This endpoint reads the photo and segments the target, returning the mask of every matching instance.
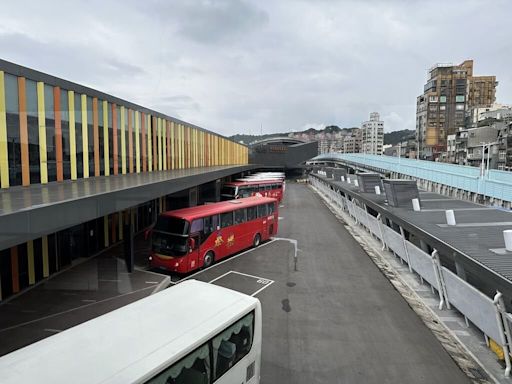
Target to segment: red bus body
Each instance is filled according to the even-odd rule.
[[[254,196],[258,193],[262,196],[276,198],[280,203],[284,196],[285,184],[284,180],[276,179],[271,180],[236,181],[224,183],[221,192],[221,200],[229,200]]]
[[[170,211],[160,214],[151,234],[152,240],[150,263],[152,267],[165,269],[169,271],[180,273],[187,273],[200,268],[204,266],[205,257],[209,252],[213,254],[213,260],[216,261],[255,245],[258,236],[259,241],[265,241],[278,232],[278,204],[276,199],[265,197],[250,197],[245,198]]]

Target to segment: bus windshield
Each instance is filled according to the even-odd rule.
[[[152,234],[152,250],[157,253],[169,256],[183,256],[187,255],[187,242],[188,236],[181,235],[175,235],[163,232],[153,231]]]
[[[152,232],[152,251],[158,253],[170,256],[183,256],[187,254],[187,243],[189,227],[189,223],[185,220],[173,217],[159,216]]]
[[[189,224],[186,220],[174,217],[163,216],[159,216],[155,225],[154,231],[164,232],[173,234],[178,235],[187,235],[189,228]]]
[[[232,186],[223,186],[221,190],[221,195],[223,198],[223,200],[227,200],[224,198],[229,198],[233,199],[236,195],[236,187]]]

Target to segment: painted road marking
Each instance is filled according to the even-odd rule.
[[[249,296],[254,296],[256,295],[274,283],[274,281],[273,280],[257,276],[231,270],[217,277],[210,281],[208,283],[212,283],[226,277],[227,276],[231,274],[236,274],[247,277],[257,280],[256,283],[264,286],[258,289],[253,293]]]

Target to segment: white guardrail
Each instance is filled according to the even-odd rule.
[[[503,348],[506,366],[505,375],[509,376],[511,371],[510,352],[512,314],[506,312],[501,293],[497,292],[493,300],[446,268],[442,266],[436,250],[430,255],[404,238],[403,232],[399,233],[383,223],[380,219],[380,215],[375,217],[367,212],[366,207],[360,207],[361,203],[354,199],[347,198],[341,195],[339,190],[334,190],[327,184],[315,177],[309,176],[309,182],[340,211],[347,212],[354,219],[355,223],[364,226],[368,231],[382,242],[383,248],[390,250],[408,265],[410,271],[417,273],[422,282],[426,281],[439,296],[439,309],[455,307],[467,320],[471,321],[476,327],[482,331],[486,339],[490,337]]]

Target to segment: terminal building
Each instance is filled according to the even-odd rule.
[[[149,226],[160,211],[219,200],[221,182],[254,168],[248,164],[248,148],[208,130],[90,88],[8,62],[0,59],[0,302],[84,258],[92,256]]]
[[[272,169],[284,171],[288,173],[301,173],[304,165],[306,161],[314,157],[318,154],[318,141],[307,142],[303,140],[289,137],[273,137],[267,139],[261,140],[251,144],[249,148],[249,163],[261,165],[264,169]]]

